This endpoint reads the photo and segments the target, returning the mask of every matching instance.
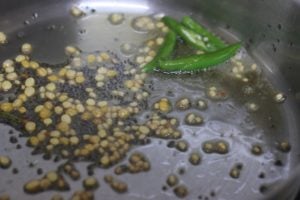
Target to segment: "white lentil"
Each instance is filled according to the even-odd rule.
[[[57,114],[61,114],[63,112],[63,108],[60,106],[56,106],[54,109],[55,113]]]
[[[146,126],[140,126],[139,129],[140,132],[144,134],[148,134],[150,131],[150,129]]]
[[[5,72],[7,73],[11,73],[14,72],[15,68],[14,70],[14,66],[9,66],[5,68]]]
[[[257,68],[257,64],[252,64],[251,67],[251,68],[254,72]]]
[[[25,60],[26,60],[26,57],[23,55],[19,55],[15,57],[15,61],[19,63],[20,63]]]
[[[157,22],[156,25],[157,28],[161,28],[165,26],[163,22]]]
[[[7,74],[6,77],[7,79],[13,81],[17,79],[18,77],[18,75],[14,72]]]
[[[76,71],[72,70],[68,70],[66,73],[67,78],[70,79],[74,79],[76,75]]]
[[[105,52],[101,52],[103,53],[100,53],[101,58],[105,61],[109,60],[110,58],[109,54]]]
[[[4,156],[0,155],[0,168],[4,168],[5,169],[10,167],[12,162],[10,158],[8,156]]]
[[[65,54],[69,56],[74,56],[79,54],[79,52],[77,48],[73,46],[66,46],[65,49]]]
[[[2,64],[2,66],[3,68],[12,67],[14,66],[14,62],[12,60],[9,59],[5,60]]]
[[[145,59],[143,56],[139,56],[136,58],[136,62],[139,64],[140,64],[144,63]]]
[[[66,102],[62,102],[64,103],[62,104],[64,108],[68,108],[72,107],[72,103],[71,103],[67,101],[64,101]]]
[[[123,22],[125,18],[124,19],[124,14],[118,13],[114,13],[110,15],[109,15],[108,19],[110,23],[114,25],[118,25],[122,23]]]
[[[50,83],[46,85],[46,88],[47,90],[52,92],[55,91],[56,87],[57,86],[53,83]]]
[[[72,136],[70,139],[70,143],[74,145],[78,144],[79,142],[79,138],[75,136]]]
[[[162,45],[164,41],[164,38],[160,37],[159,36],[156,40],[157,45]]]
[[[28,87],[33,87],[35,85],[35,81],[34,78],[30,77],[31,78],[27,78],[25,81],[25,86]]]
[[[96,86],[99,87],[103,87],[104,85],[104,83],[102,82],[97,82]]]
[[[70,116],[66,114],[65,114],[61,116],[61,121],[66,123],[69,124],[70,124],[72,120]]]
[[[34,95],[35,91],[36,90],[32,87],[27,87],[26,89],[25,87],[24,94],[28,97],[30,97]]]
[[[146,56],[145,60],[147,63],[153,60],[153,57],[151,56]]]
[[[285,95],[282,93],[277,93],[274,98],[274,100],[278,103],[283,103],[286,99],[286,95]]]
[[[78,7],[77,6],[73,6],[70,11],[72,15],[72,16],[76,17],[80,17],[86,14]]]
[[[84,106],[82,104],[78,104],[77,106],[76,104],[76,108],[79,113],[83,113],[85,110]]]
[[[26,55],[33,53],[32,52],[32,45],[28,43],[24,43],[21,47],[21,52]]]
[[[102,74],[98,74],[95,76],[95,80],[99,82],[99,81],[103,81],[105,78]]]
[[[94,106],[96,103],[94,99],[87,99],[86,104],[90,106]]]
[[[247,103],[246,105],[248,110],[254,112],[258,110],[259,108],[257,104],[253,103]]]
[[[51,122],[53,122],[51,118],[47,118],[43,120],[43,123],[47,126],[51,124],[53,123]]]
[[[4,44],[7,43],[7,37],[4,32],[0,32],[0,44]]]
[[[11,89],[12,87],[12,83],[10,81],[6,80],[2,82],[2,89],[3,91],[7,91]]]
[[[26,131],[30,132],[29,133],[33,132],[36,128],[36,124],[33,122],[30,121],[26,123],[25,126]]]

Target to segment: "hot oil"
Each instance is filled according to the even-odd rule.
[[[200,165],[202,169],[196,169],[192,166],[187,166],[187,171],[185,180],[187,184],[192,183],[192,187],[195,191],[199,184],[204,185],[201,190],[204,194],[208,194],[213,187],[223,199],[230,199],[233,191],[237,200],[245,195],[260,195],[257,186],[264,182],[270,183],[288,175],[288,171],[290,167],[290,160],[289,156],[278,152],[276,148],[276,142],[281,141],[288,140],[288,136],[285,131],[287,128],[285,123],[281,105],[275,102],[274,97],[278,91],[267,81],[260,67],[255,70],[251,69],[254,63],[250,56],[244,51],[238,55],[245,68],[245,75],[248,80],[244,81],[231,71],[234,66],[233,62],[228,62],[216,68],[190,75],[163,75],[154,78],[153,82],[158,83],[155,87],[153,94],[153,102],[160,98],[162,94],[168,97],[175,106],[177,100],[181,98],[189,98],[195,105],[196,99],[204,99],[208,105],[206,110],[200,111],[195,108],[185,112],[177,111],[172,112],[171,115],[175,116],[184,122],[184,115],[189,112],[196,112],[202,115],[204,119],[204,125],[197,127],[192,127],[182,124],[181,129],[185,134],[182,136],[189,142],[191,149],[199,150],[204,141],[219,139],[226,141],[230,147],[229,153],[225,155],[215,155],[203,154],[203,160]],[[226,92],[226,99],[217,99],[211,98],[208,90],[212,87],[220,88]],[[241,171],[239,178],[233,179],[229,174],[230,168],[237,163],[241,163],[245,166]],[[258,144],[262,149],[263,153],[259,156],[255,155],[251,152],[252,146]],[[260,172],[268,174],[262,181],[258,177]],[[274,164],[277,160],[282,160],[283,166],[278,167]],[[253,109],[249,104],[254,104],[258,107]]]
[[[132,174],[127,174],[117,177],[127,182],[129,189],[127,194],[120,195],[113,192],[104,184],[99,190],[95,191],[95,195],[107,199],[175,199],[173,188],[167,187],[166,191],[162,189],[169,174],[174,173],[178,176],[181,182],[186,185],[189,191],[188,199],[206,198],[239,199],[256,199],[263,196],[259,190],[262,185],[271,183],[289,175],[290,161],[289,154],[285,154],[278,151],[275,143],[288,140],[287,125],[284,120],[286,117],[281,104],[274,102],[274,96],[278,91],[267,80],[263,65],[254,66],[255,62],[243,49],[234,59],[212,69],[190,74],[172,74],[152,73],[146,78],[143,89],[151,95],[144,101],[139,102],[140,113],[131,118],[129,124],[144,124],[153,112],[153,104],[163,98],[169,99],[172,105],[172,110],[164,116],[177,118],[180,124],[178,129],[182,132],[182,137],[188,144],[188,149],[185,153],[168,147],[170,141],[176,142],[178,140],[150,138],[150,144],[144,145],[134,145],[128,154],[138,150],[147,156],[151,164],[151,169],[148,173]],[[85,100],[89,97],[85,91],[86,87],[95,87],[93,76],[101,66],[117,70],[121,76],[114,81],[109,81],[101,88],[95,88],[95,92],[99,101],[106,100],[111,105],[128,105],[135,99],[134,94],[127,91],[122,83],[134,75],[124,75],[125,68],[129,66],[133,69],[138,70],[137,57],[146,53],[140,50],[144,47],[145,41],[162,35],[158,32],[152,32],[136,31],[131,28],[131,22],[135,15],[125,14],[125,21],[117,25],[112,24],[107,21],[108,14],[95,13],[78,20],[75,26],[80,31],[76,37],[77,46],[83,51],[81,55],[83,65],[75,70],[83,71],[88,81],[81,87],[76,87],[60,84],[59,89],[70,94],[74,98]],[[228,153],[222,154],[214,153],[208,154],[202,145],[209,141],[222,141],[228,145]],[[90,54],[97,55],[101,52],[108,52],[115,60],[113,64],[104,63],[91,65],[87,64],[86,57]],[[192,112],[202,116],[204,123],[198,126],[186,125],[185,116]],[[74,126],[81,133],[94,134],[95,126],[87,122],[83,123],[78,121]],[[183,98],[189,98],[192,107],[184,112],[176,108],[176,102]],[[189,159],[190,153],[196,151],[201,154],[201,163],[196,166],[190,164]],[[106,169],[95,168],[95,173],[101,178],[103,174],[113,173],[113,167]],[[181,56],[194,51],[182,45],[175,56]],[[238,177],[233,177],[230,172],[239,163],[243,165]],[[204,100],[208,104],[206,109],[198,109],[195,102],[200,99]],[[119,90],[125,92],[125,98],[120,98],[110,94],[111,90]],[[252,151],[253,145],[260,145],[263,154],[255,155]],[[86,163],[78,163],[78,168],[85,176],[86,170]],[[123,52],[124,43],[132,44],[133,49]],[[274,165],[279,159],[284,166]],[[79,188],[79,183],[71,183],[73,185]],[[72,63],[72,58],[68,58],[67,63]],[[126,158],[119,163],[126,163]],[[54,70],[59,70],[50,64]],[[40,198],[43,194],[34,196]],[[28,196],[29,200],[33,196]]]
[[[166,142],[154,139],[150,145],[138,149],[146,154],[156,170],[151,170],[148,175],[142,175],[154,181],[164,182],[163,177],[168,173],[174,172],[180,168],[186,169],[186,173],[181,178],[188,186],[191,198],[199,196],[209,196],[212,190],[223,199],[232,198],[233,192],[237,200],[248,196],[252,198],[262,195],[259,190],[261,184],[268,184],[287,176],[290,165],[290,160],[288,155],[280,153],[276,148],[276,142],[288,140],[288,137],[285,133],[286,127],[281,105],[274,100],[274,96],[278,92],[265,77],[266,72],[262,65],[255,65],[255,61],[243,49],[236,58],[242,65],[230,61],[215,68],[193,74],[172,75],[155,73],[147,78],[146,88],[151,94],[148,100],[149,107],[140,114],[139,122],[144,122],[151,111],[151,106],[162,97],[166,97],[172,102],[173,110],[168,116],[176,117],[181,122],[180,129],[184,133],[183,137],[189,144],[189,152],[195,150],[201,151],[203,158],[199,168],[191,167],[187,160],[188,153],[184,154],[166,148]],[[220,139],[226,141],[229,146],[229,153],[225,155],[211,155],[203,153],[202,144],[206,141]],[[178,111],[174,106],[177,100],[186,97],[194,104],[199,99],[204,99],[208,105],[207,110],[201,111],[194,106],[188,111]],[[188,112],[195,112],[201,114],[204,119],[204,124],[198,127],[185,126],[184,117]],[[152,192],[142,186],[135,186],[132,190],[132,196],[143,198],[151,197],[158,188],[151,185]],[[212,86],[226,92],[226,98],[217,99],[209,97],[209,90]],[[242,163],[243,167],[238,178],[234,180],[230,175],[230,170],[237,163]],[[174,56],[179,57],[190,53],[194,51],[179,44],[179,49]],[[259,145],[263,152],[259,157],[251,152],[253,145]],[[125,177],[134,185],[138,184],[141,179],[128,176]],[[274,165],[278,160],[282,161],[283,166]],[[261,173],[266,174],[264,179],[258,178]],[[236,66],[241,73],[235,73]],[[168,196],[172,195],[172,191],[167,191]],[[165,198],[157,194],[156,198]],[[199,192],[199,185],[203,186]],[[243,74],[242,79],[238,74]]]

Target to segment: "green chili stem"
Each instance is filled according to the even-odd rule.
[[[240,42],[226,47],[216,51],[200,55],[196,55],[172,60],[159,60],[159,70],[163,71],[174,72],[190,72],[210,67],[221,63],[227,60],[233,56],[234,56],[241,46]]]
[[[202,35],[203,37],[207,37],[209,44],[213,46],[217,49],[224,48],[226,45],[222,40],[206,29],[201,25],[195,21],[190,17],[188,16],[186,16],[182,18],[182,24],[188,28],[189,28],[197,33]]]
[[[143,71],[146,72],[152,72],[157,66],[158,68],[158,63],[159,59],[167,59],[172,53],[176,44],[176,34],[172,31],[170,30],[166,35],[164,39],[165,39],[163,43],[159,49],[156,56],[155,56],[153,60],[144,66]]]

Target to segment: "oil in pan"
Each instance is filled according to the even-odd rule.
[[[0,199],[150,199],[255,199],[262,198],[272,184],[287,176],[292,163],[289,153],[291,149],[288,139],[288,126],[283,108],[285,95],[278,91],[267,81],[263,67],[255,63],[244,49],[228,62],[213,69],[191,74],[179,74],[145,73],[140,69],[154,58],[164,41],[164,36],[170,29],[160,21],[160,15],[142,15],[115,12],[111,13],[104,13],[92,7],[70,6],[70,12],[64,12],[51,22],[47,21],[29,24],[35,31],[17,41],[11,37],[12,33],[0,35],[3,39],[1,51],[7,51],[1,56],[2,64],[0,76],[1,103],[0,108],[1,126],[0,165],[1,169],[0,192]],[[50,44],[58,35],[66,39],[61,42],[53,41],[57,46],[64,45],[58,52],[64,51],[64,55],[50,57],[57,52],[47,53],[44,46],[38,43]],[[177,54],[202,53],[179,44]],[[50,39],[44,41],[34,37],[42,34]],[[20,48],[20,53],[11,50],[17,44]],[[63,17],[65,26],[55,24]],[[62,58],[59,64],[55,64],[57,58]],[[74,30],[78,30],[78,35],[74,36]],[[41,24],[47,28],[39,29]]]

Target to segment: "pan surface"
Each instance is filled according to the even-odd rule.
[[[264,199],[266,190],[272,190],[273,185],[289,177],[298,162],[296,141],[297,119],[293,113],[293,106],[288,97],[284,103],[279,103],[274,99],[278,93],[287,89],[276,71],[249,56],[244,48],[234,59],[241,61],[245,68],[243,72],[249,79],[248,81],[237,78],[233,72],[234,62],[228,62],[215,69],[191,75],[149,74],[145,80],[145,91],[150,92],[144,104],[140,103],[144,110],[135,115],[136,124],[144,124],[154,112],[152,106],[162,98],[168,98],[173,106],[172,111],[163,116],[167,118],[173,117],[179,120],[179,131],[183,134],[181,139],[163,139],[149,136],[149,144],[134,144],[124,159],[108,169],[96,167],[93,176],[97,178],[101,187],[93,192],[95,199],[177,199],[173,187],[169,187],[166,182],[168,175],[175,174],[179,179],[179,184],[187,187],[189,192],[185,199],[217,199],[221,200]],[[20,46],[26,42],[32,44],[34,50],[31,58],[52,67],[60,63],[66,63],[69,58],[64,53],[66,46],[70,45],[78,47],[82,51],[81,58],[85,58],[89,54],[98,55],[99,51],[111,53],[124,66],[124,60],[130,60],[133,64],[139,54],[138,50],[150,39],[157,37],[157,33],[138,31],[132,28],[133,20],[141,16],[149,16],[154,19],[162,14],[169,15],[179,19],[183,16],[192,14],[187,5],[178,10],[160,3],[155,4],[145,1],[101,1],[91,1],[69,2],[65,1],[39,2],[22,6],[3,15],[0,22],[0,31],[4,31],[8,37],[8,43],[0,48],[0,61],[18,56]],[[82,180],[88,176],[87,166],[94,162],[90,160],[74,162],[81,175],[81,180],[73,181],[65,175],[66,180],[70,185],[71,191],[60,192],[52,190],[34,194],[26,194],[23,190],[24,182],[43,177],[46,172],[55,170],[67,160],[61,159],[57,161],[44,159],[42,154],[32,155],[32,148],[26,146],[28,137],[19,137],[21,131],[2,122],[0,129],[1,134],[0,147],[0,155],[10,156],[13,165],[8,169],[0,169],[0,195],[9,194],[12,199],[50,199],[53,195],[59,193],[68,200],[76,190],[82,190]],[[134,152],[141,152],[151,164],[151,171],[134,174],[127,173],[119,176],[114,175],[115,166],[128,163],[128,157]],[[115,193],[103,179],[108,173],[127,183],[129,192],[123,194]],[[229,43],[237,41],[233,33],[222,27],[210,27],[200,14],[192,16],[205,24]],[[229,149],[226,153],[208,153],[204,146],[208,142],[221,142]],[[204,123],[193,127],[185,122],[185,116],[190,113],[195,113],[203,118]],[[189,110],[183,111],[176,108],[176,101],[187,97],[193,104]],[[108,20],[111,13],[122,13],[125,19],[121,24],[115,25]],[[171,147],[170,143],[180,141],[188,142],[188,150],[183,152]],[[199,152],[201,156],[201,164],[194,166],[189,161],[189,157],[192,152]],[[291,151],[287,153],[278,150],[278,144],[285,141],[291,143]],[[70,11],[75,5],[87,14],[78,18],[71,15]],[[134,53],[123,53],[121,46],[127,43],[135,47]],[[197,109],[196,102],[201,99],[208,104],[206,109]],[[119,99],[104,97],[98,97],[96,101],[106,100],[114,104]],[[252,148],[256,145],[261,148],[262,154],[254,155]],[[212,89],[222,93],[221,98],[216,98],[210,94]],[[12,94],[2,94],[2,103]],[[78,94],[74,90],[74,95],[86,99],[85,94]],[[239,169],[236,176],[231,174],[236,167]],[[134,101],[133,97],[129,97],[128,101]],[[109,86],[104,92],[110,90]],[[32,100],[32,104],[38,103]]]

